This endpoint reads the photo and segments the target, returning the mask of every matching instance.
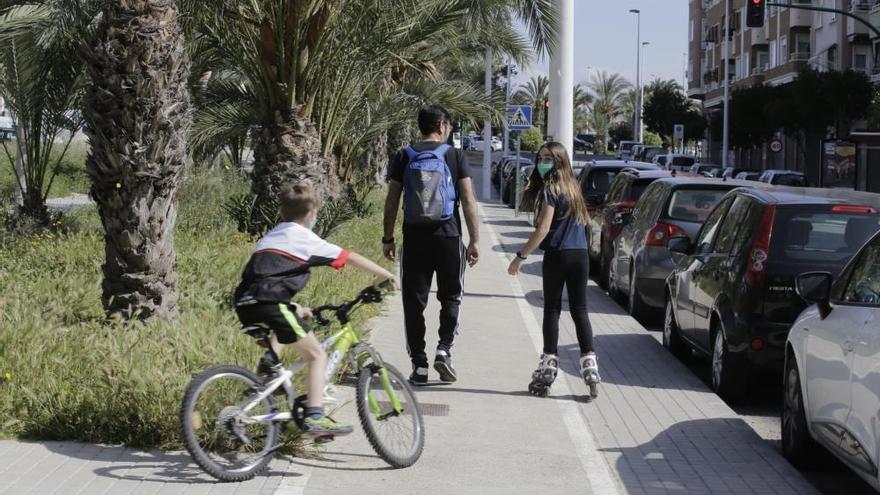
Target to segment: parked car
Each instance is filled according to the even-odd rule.
[[[780,372],[784,363],[784,348],[790,327],[806,304],[795,294],[795,277],[803,272],[821,270],[837,275],[865,241],[880,228],[880,195],[851,191],[759,186],[737,189],[728,194],[710,214],[693,243],[686,237],[674,237],[668,243],[669,251],[686,255],[668,278],[663,343],[671,352],[678,353],[689,348],[712,359],[712,388],[727,400],[740,400],[748,389],[748,377],[760,371]]]
[[[589,212],[592,216],[600,206],[604,203],[605,197],[614,178],[622,170],[628,168],[639,170],[660,170],[657,166],[648,163],[611,160],[594,160],[585,163],[579,176],[580,187]]]
[[[580,139],[574,136],[573,141],[573,145],[575,152],[580,151],[585,153],[593,151],[593,144],[589,142]]]
[[[794,464],[800,466],[811,460],[817,441],[879,491],[878,466],[880,462],[880,399],[880,336],[877,331],[880,320],[880,235],[876,235],[859,252],[835,282],[832,272],[816,272],[801,274],[796,281],[798,294],[813,305],[802,313],[792,327],[786,344],[783,405],[781,423],[783,454]]]
[[[668,157],[667,153],[666,155],[661,153],[654,156],[651,161],[653,163],[659,167],[663,169],[667,168],[666,167],[666,161]]]
[[[647,145],[642,147],[639,151],[634,157],[635,160],[651,163],[654,157],[660,154],[664,154],[667,152],[664,148],[657,146],[651,146]]]
[[[505,187],[502,193],[502,201],[510,207],[515,207],[515,202],[516,194],[515,183],[516,179],[515,174],[511,173],[505,178]],[[520,185],[524,188],[534,169],[534,165],[529,162],[522,165],[520,169]]]
[[[738,187],[749,186],[745,181],[720,181],[703,178],[676,177],[657,180],[648,187],[636,206],[632,220],[626,225],[614,244],[610,277],[609,290],[628,296],[630,314],[638,318],[663,311],[665,304],[665,288],[666,280],[682,255],[673,255],[667,248],[667,240],[677,236],[687,236],[693,241],[711,211],[727,192]]]
[[[462,140],[460,132],[455,132],[452,137],[453,139],[453,146],[458,149],[462,149]]]
[[[732,167],[724,168],[720,176],[721,178],[730,179],[736,178],[736,176],[742,172],[746,172],[750,171],[749,169]]]
[[[575,137],[578,139],[588,143],[592,146],[595,147],[595,142],[596,136],[593,134],[577,134]]]
[[[15,129],[13,120],[11,114],[8,110],[0,111],[0,140],[7,140],[11,138],[15,133]]]
[[[502,151],[504,147],[504,144],[502,140],[497,136],[493,136],[491,139],[491,150],[494,151]]]
[[[515,159],[515,155],[502,155],[497,161],[493,161],[491,168],[491,178],[492,184],[497,185],[500,183],[500,172],[504,167],[508,161]]]
[[[665,155],[665,159],[663,159],[662,164],[667,170],[679,172],[689,172],[691,168],[696,162],[696,158],[686,155],[672,153]],[[664,155],[659,155],[654,159],[657,160],[659,156],[663,156]]]
[[[760,177],[758,181],[776,185],[803,187],[808,187],[808,183],[804,174],[801,172],[785,170],[766,170]]]
[[[696,163],[690,167],[690,173],[707,177],[719,177],[722,171],[722,167],[720,165],[708,164]]]
[[[762,172],[758,171],[744,171],[739,173],[734,177],[738,180],[758,181],[762,174]]]
[[[631,220],[633,211],[640,197],[651,183],[658,179],[672,176],[670,172],[659,170],[648,170],[624,169],[617,174],[611,184],[604,203],[591,217],[588,241],[590,259],[598,263],[598,282],[601,287],[608,288],[612,296],[616,296],[608,284],[613,252],[613,244],[623,229]]]
[[[632,159],[632,150],[634,146],[641,143],[634,141],[620,141],[616,157],[621,160],[628,160]]]

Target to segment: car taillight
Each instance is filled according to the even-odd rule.
[[[766,274],[765,270],[770,248],[772,228],[775,219],[776,209],[776,205],[771,205],[765,208],[755,233],[755,237],[749,258],[745,281],[751,287],[756,288],[763,287],[765,282]]]
[[[666,247],[668,240],[673,237],[678,237],[680,236],[687,237],[687,232],[681,228],[677,226],[659,222],[649,231],[645,242],[646,246]]]
[[[877,210],[872,207],[863,206],[845,205],[840,205],[832,207],[831,211],[834,213],[853,213],[872,214],[876,214]]]

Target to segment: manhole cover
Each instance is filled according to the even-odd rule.
[[[441,403],[419,403],[420,409],[423,416],[449,416],[449,405]],[[389,401],[378,401],[381,409],[390,408],[392,407]],[[403,414],[407,414],[406,409]]]

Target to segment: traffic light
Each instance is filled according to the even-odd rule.
[[[749,27],[763,27],[764,23],[766,5],[765,0],[746,0],[747,4],[747,14],[746,25]]]

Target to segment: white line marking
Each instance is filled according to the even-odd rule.
[[[556,401],[561,411],[563,419],[571,440],[576,449],[578,457],[585,471],[593,493],[604,495],[618,495],[620,492],[618,484],[602,454],[598,450],[595,440],[580,411],[576,402],[565,400]],[[537,353],[541,353],[543,348],[543,339],[542,328],[527,301],[521,284],[516,277],[509,277],[510,285],[525,325]],[[483,220],[483,224],[495,245],[503,245],[491,224],[485,221],[486,216],[481,204],[477,205]],[[554,388],[562,395],[574,395],[564,376],[554,382]],[[495,251],[503,261],[507,263],[507,252]]]

